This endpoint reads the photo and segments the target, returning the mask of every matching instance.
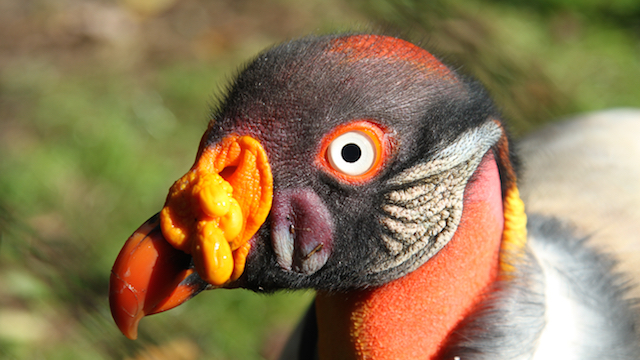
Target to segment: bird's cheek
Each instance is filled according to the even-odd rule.
[[[272,245],[276,255],[278,263],[284,270],[310,275],[321,269],[328,260],[333,248],[333,223],[331,214],[320,197],[312,189],[287,189],[275,194],[272,208],[271,235]]]

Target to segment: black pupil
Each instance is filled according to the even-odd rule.
[[[342,149],[341,153],[342,157],[345,161],[349,163],[353,163],[357,161],[361,158],[362,152],[359,146],[353,143],[350,143],[345,145]]]

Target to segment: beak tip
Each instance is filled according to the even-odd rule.
[[[165,240],[158,225],[158,216],[153,216],[137,230],[126,242],[116,259],[110,275],[109,288],[109,299],[111,314],[116,324],[122,333],[130,339],[137,339],[139,321],[145,316],[167,310],[179,305],[206,288],[205,283],[185,281],[195,272],[190,268],[191,256],[174,248]]]
[[[121,327],[119,327],[120,331],[129,339],[132,340],[136,340],[138,336],[138,323],[141,317],[139,317],[133,321],[130,325],[124,325]]]
[[[140,317],[137,317],[132,321],[127,322],[126,324],[116,322],[119,328],[119,329],[125,336],[131,340],[136,340],[138,335],[138,324],[142,316],[138,316]]]
[[[139,322],[145,315],[138,298],[134,292],[129,288],[125,282],[112,272],[110,281],[109,298],[110,308],[113,319],[120,330],[127,338],[134,340],[137,338],[137,331]]]
[[[143,311],[132,315],[121,308],[116,307],[119,305],[112,303],[112,309],[111,307],[112,316],[117,326],[122,333],[128,338],[134,341],[137,337],[138,324],[144,315]]]

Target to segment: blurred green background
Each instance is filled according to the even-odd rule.
[[[208,110],[239,66],[269,45],[306,34],[369,29],[405,37],[422,44],[464,73],[480,78],[487,86],[519,136],[548,121],[575,113],[620,106],[640,106],[640,0],[455,0],[451,1],[241,0],[0,0],[0,359],[271,359],[314,294],[307,292],[260,296],[242,290],[206,292],[177,309],[142,320],[139,341],[130,341],[121,335],[111,320],[107,300],[108,273],[123,242],[141,223],[161,208],[169,186],[191,166],[200,136],[208,122]]]

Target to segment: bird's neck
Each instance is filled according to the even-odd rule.
[[[490,163],[483,168],[477,179],[467,186],[463,214],[455,235],[442,250],[414,272],[378,288],[346,293],[318,293],[316,303],[319,336],[318,343],[320,359],[435,359],[450,333],[485,295],[497,276],[501,266],[499,258],[502,238],[511,224],[503,212],[503,205],[497,168],[492,157]],[[508,209],[509,205],[506,201],[504,209]]]

